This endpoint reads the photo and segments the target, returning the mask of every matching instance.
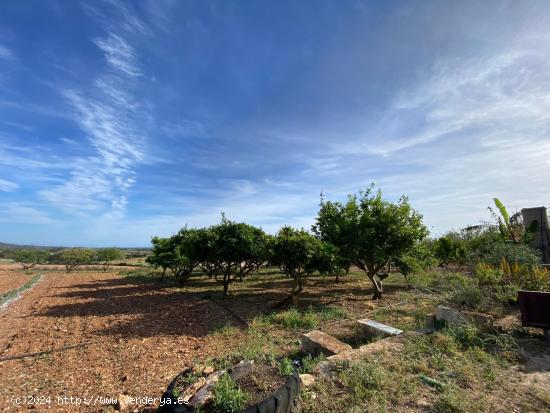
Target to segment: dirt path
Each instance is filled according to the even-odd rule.
[[[153,285],[136,284],[110,273],[89,273],[47,274],[33,289],[0,313],[0,357],[41,351],[91,341],[89,346],[28,358],[0,362],[0,410],[5,411],[21,411],[21,407],[10,403],[11,396],[51,396],[50,409],[57,411],[107,411],[107,406],[76,407],[71,405],[61,406],[57,404],[57,396],[90,396],[115,397],[124,392],[137,397],[160,397],[171,378],[196,358],[205,358],[212,352],[206,336],[213,324],[227,322],[227,317],[217,307],[198,296],[183,295],[170,289],[161,289]],[[47,405],[34,405],[38,411],[47,409]]]

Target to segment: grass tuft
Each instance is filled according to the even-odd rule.
[[[213,389],[213,404],[217,411],[232,413],[243,409],[246,405],[250,397],[247,393],[240,389],[227,373],[224,373],[216,384]]]

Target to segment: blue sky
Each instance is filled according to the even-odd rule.
[[[434,234],[491,219],[486,208],[497,195],[512,209],[550,204],[550,3],[546,1],[308,1],[198,1],[146,0],[128,2],[4,1],[0,18],[0,241],[52,245],[117,246],[147,246],[151,235],[169,235],[185,224],[199,226],[217,223],[223,210],[229,218],[249,222],[274,233],[283,224],[308,227],[313,223],[322,189],[326,199],[340,200],[375,181],[390,200],[406,193]]]

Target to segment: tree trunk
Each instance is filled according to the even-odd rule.
[[[223,296],[228,296],[228,291],[230,279],[229,275],[224,274],[223,283]]]
[[[294,286],[291,292],[291,298],[292,304],[293,306],[297,306],[298,302],[298,296],[301,292],[303,289],[302,281],[302,276],[297,274],[294,278]]]
[[[382,297],[383,290],[382,281],[378,279],[377,275],[375,274],[368,274],[369,279],[370,279],[373,284],[374,289],[374,293],[372,299],[374,300],[381,299]]]

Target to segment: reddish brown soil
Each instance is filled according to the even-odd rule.
[[[162,288],[153,284],[140,284],[111,273],[78,272],[70,274],[49,273],[19,300],[12,303],[0,313],[0,357],[36,352],[82,343],[90,343],[86,346],[35,357],[0,362],[0,411],[16,411],[27,410],[10,402],[11,396],[52,396],[50,408],[54,411],[109,411],[111,407],[97,405],[92,407],[60,406],[56,400],[56,396],[98,396],[115,397],[122,393],[137,397],[160,397],[171,379],[196,358],[203,359],[215,351],[205,336],[213,323],[224,324],[231,319],[218,306],[202,298],[204,292],[182,294],[169,288]],[[46,410],[47,405],[34,405],[35,410]]]
[[[0,270],[0,294],[2,294],[20,287],[26,283],[33,276],[29,275],[26,275],[22,273],[18,273],[14,271],[6,270]]]

